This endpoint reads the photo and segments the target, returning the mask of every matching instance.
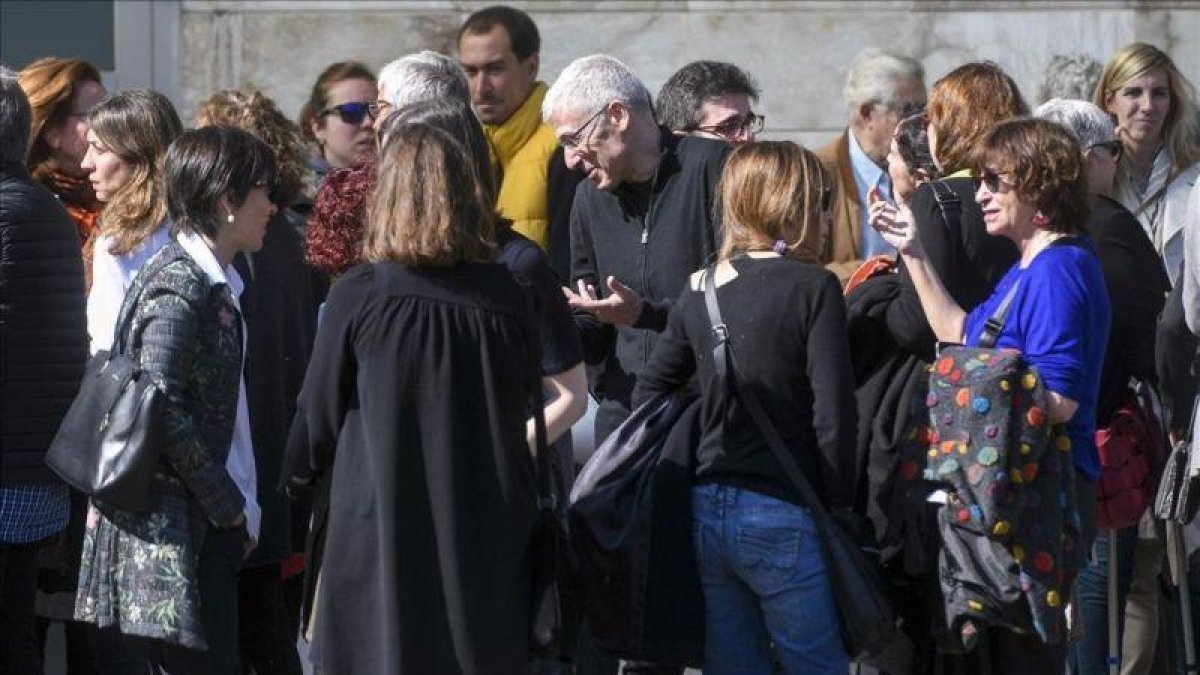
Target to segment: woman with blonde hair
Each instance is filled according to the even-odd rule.
[[[845,673],[848,659],[840,640],[837,614],[813,517],[744,404],[714,369],[712,331],[702,284],[710,281],[703,271],[695,273],[671,311],[670,320],[636,386],[634,404],[671,392],[697,376],[701,394],[701,432],[691,507],[699,571],[706,608],[705,672],[771,674],[771,643],[786,673]],[[732,350],[737,354],[736,389],[753,388],[808,481],[828,509],[851,506],[855,409],[844,305],[838,278],[817,263],[827,219],[831,182],[815,154],[790,142],[761,142],[737,147],[730,155],[718,188],[725,242],[714,267],[716,290]]]
[[[396,674],[404,673],[486,674],[524,672],[528,660],[527,637],[530,597],[529,545],[536,510],[533,465],[526,441],[525,422],[540,394],[536,327],[522,290],[506,268],[494,262],[496,218],[474,163],[457,139],[429,125],[413,122],[391,132],[380,154],[377,186],[370,204],[362,263],[344,273],[330,291],[289,439],[286,478],[292,491],[328,479],[331,490],[323,564],[317,583],[311,657],[319,672]]]
[[[126,291],[142,265],[170,240],[162,175],[162,161],[170,144],[184,129],[170,100],[152,89],[121,91],[98,104],[89,114],[88,147],[82,163],[97,199],[105,205],[94,250],[92,287],[89,293],[87,312],[92,354],[107,349],[112,342],[116,317]]]
[[[1188,193],[1200,174],[1200,118],[1197,111],[1194,88],[1166,53],[1147,43],[1133,43],[1118,50],[1106,65],[1096,90],[1094,102],[1112,116],[1125,150],[1117,168],[1116,199],[1137,217],[1161,257],[1173,285],[1177,280],[1183,258],[1183,234]]]
[[[29,99],[32,112],[30,143],[27,165],[32,175],[58,197],[76,225],[82,247],[86,282],[90,287],[92,247],[98,232],[97,223],[101,207],[87,179],[87,170],[80,167],[87,149],[88,113],[106,94],[98,69],[84,60],[46,57],[29,64],[19,73],[19,83]]]

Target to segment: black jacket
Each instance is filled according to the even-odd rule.
[[[947,221],[935,197],[933,185],[927,183],[919,187],[912,197],[911,207],[922,246],[945,287],[958,305],[967,312],[989,297],[994,286],[1018,259],[1018,249],[1009,239],[988,235],[981,210],[974,198],[974,184],[971,178],[958,177],[942,179],[959,200],[959,214],[957,223]],[[902,260],[898,268],[903,290],[886,311],[887,328],[899,347],[927,361],[933,361],[935,339]]]
[[[1108,423],[1131,375],[1151,384],[1157,381],[1155,369],[1155,343],[1157,323],[1171,285],[1158,255],[1137,219],[1118,202],[1105,197],[1093,196],[1090,201],[1090,215],[1087,228],[1103,270],[1112,308],[1112,322],[1101,380],[1097,409],[1097,425],[1102,426]]]
[[[291,208],[281,210],[270,220],[261,250],[246,257],[236,256],[234,263],[245,284],[241,305],[247,326],[246,388],[257,473],[258,501],[262,511],[261,529],[258,544],[246,566],[278,562],[295,549],[288,532],[293,523],[286,497],[274,489],[280,477],[286,440],[314,341],[318,303],[313,296],[309,267],[304,262],[303,240],[296,228],[305,218]]]
[[[577,312],[586,363],[593,366],[588,378],[596,399],[616,401],[628,409],[636,377],[648,360],[658,333],[665,328],[670,305],[686,284],[689,275],[712,260],[719,244],[719,227],[713,209],[716,186],[730,146],[723,142],[693,137],[679,137],[662,129],[662,158],[647,198],[644,186],[624,184],[611,192],[599,190],[588,180],[578,186],[571,212],[571,287],[582,278],[595,285],[602,296],[607,294],[606,278],[612,276],[639,294],[644,301],[642,315],[634,326],[614,327]]]
[[[44,454],[76,394],[88,355],[83,267],[77,231],[68,214],[49,191],[33,180],[22,166],[0,165],[0,482],[7,484],[53,481],[54,476],[44,463]]]

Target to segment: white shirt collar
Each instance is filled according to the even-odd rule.
[[[190,231],[176,233],[175,238],[179,244],[209,278],[213,284],[227,284],[236,302],[244,290],[244,283],[237,271],[232,265],[222,268],[208,244],[197,233]]]

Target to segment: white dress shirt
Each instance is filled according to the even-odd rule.
[[[126,292],[142,266],[170,241],[169,225],[164,221],[142,244],[126,254],[114,255],[109,250],[113,239],[107,235],[99,236],[94,243],[93,264],[93,281],[87,300],[87,326],[92,354],[111,348],[117,318]]]
[[[246,344],[246,326],[241,314],[240,297],[244,290],[244,283],[237,271],[232,265],[222,268],[214,253],[199,235],[192,232],[176,234],[176,239],[180,245],[205,273],[213,284],[227,284],[230,290],[232,300],[242,322],[242,362],[234,427],[231,446],[226,465],[227,471],[245,498],[246,529],[251,538],[257,541],[260,533],[261,519],[261,509],[257,502],[257,476],[252,437],[250,429],[244,371],[244,364]]]

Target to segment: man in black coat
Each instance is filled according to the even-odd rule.
[[[40,542],[64,529],[70,513],[69,489],[45,466],[44,455],[77,391],[88,355],[83,268],[75,225],[53,195],[30,177],[24,166],[29,138],[31,108],[13,72],[0,66],[0,672],[41,672],[42,666],[35,631],[34,607]]]
[[[725,142],[693,137],[680,138],[655,122],[649,91],[622,63],[607,55],[593,55],[576,60],[563,71],[544,99],[543,114],[562,145],[567,166],[585,173],[588,179],[578,186],[571,212],[571,288],[566,290],[581,332],[592,393],[599,402],[594,435],[598,444],[630,414],[630,398],[637,376],[646,363],[672,304],[691,273],[711,262],[718,247],[719,227],[712,208],[717,184],[729,147]]]

